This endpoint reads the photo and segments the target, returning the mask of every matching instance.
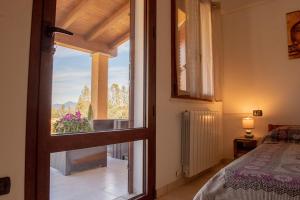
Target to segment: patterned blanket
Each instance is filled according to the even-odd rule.
[[[279,142],[281,143],[265,144],[261,145],[253,151],[242,157],[223,169],[210,180],[199,192],[195,198],[195,200],[226,199],[241,199],[239,200],[245,199],[249,200],[254,199],[289,199],[296,200],[300,199],[300,144]]]

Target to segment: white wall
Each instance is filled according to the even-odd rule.
[[[0,177],[9,176],[12,178],[12,188],[10,195],[2,196],[0,198],[2,200],[22,200],[24,196],[24,179],[25,157],[25,130],[26,124],[25,120],[26,116],[27,84],[27,80],[29,53],[31,13],[32,0],[0,0],[0,24],[1,28],[0,35],[0,89],[1,93],[0,104],[0,123],[1,127],[0,140]]]
[[[5,0],[0,2],[0,24],[2,28],[0,34],[0,39],[1,43],[0,54],[1,65],[0,72],[1,102],[0,107],[1,113],[0,117],[1,125],[0,148],[0,177],[5,176],[11,176],[12,180],[12,190],[10,195],[1,197],[1,200],[22,200],[24,196],[25,138],[26,116],[27,85],[30,33],[31,12],[32,0]],[[180,112],[189,109],[209,108],[213,110],[220,110],[222,105],[204,104],[170,100],[171,84],[170,26],[170,0],[158,0],[158,22],[157,45],[158,49],[157,56],[157,116],[157,188],[163,186],[177,179],[175,171],[180,170]]]
[[[224,102],[223,106],[224,112],[224,156],[230,159],[233,155],[233,138],[244,134],[241,125],[241,118],[252,112],[253,109],[259,108],[264,111],[264,117],[255,119],[256,128],[253,133],[258,136],[263,135],[267,132],[267,123],[294,124],[300,124],[300,95],[299,91],[300,85],[300,59],[288,60],[286,13],[300,9],[300,0],[271,0],[261,1],[257,0],[253,1],[245,0],[222,0],[223,14],[224,50]]]
[[[180,118],[180,114],[182,111],[196,109],[198,110],[208,108],[212,110],[217,110],[221,111],[222,107],[221,103],[215,104],[210,104],[194,101],[170,100],[171,92],[171,18],[171,8],[170,10],[171,0],[158,0],[157,3],[157,134],[156,144],[157,148],[156,152],[157,160],[157,175],[156,173],[157,183],[156,188],[160,188],[178,179],[175,172],[181,169],[180,161],[181,157],[181,153]]]
[[[256,119],[256,125],[255,134],[260,135],[265,133],[267,123],[287,123],[300,124],[300,108],[299,104],[300,96],[298,92],[300,84],[300,59],[294,60],[288,60],[287,49],[287,39],[285,15],[289,11],[300,10],[300,0],[269,0],[265,1],[233,0],[224,0],[223,22],[225,67],[224,78],[224,125],[225,130],[224,143],[225,157],[232,157],[232,141],[234,137],[242,134],[241,123],[241,117],[258,107],[264,110],[264,117]],[[1,200],[23,200],[24,189],[25,135],[26,97],[31,11],[32,0],[2,0],[0,4],[0,23],[1,27],[0,38],[1,43],[0,54],[1,65],[0,72],[1,102],[0,107],[1,113],[0,117],[1,125],[0,148],[0,176],[12,176],[12,191],[10,195],[1,198]],[[222,110],[222,104],[210,104],[170,100],[171,84],[171,73],[170,0],[158,0],[157,10],[158,14],[157,21],[157,110],[157,189],[176,180],[176,171],[180,169],[180,112],[189,109],[200,109],[209,108],[213,110]]]

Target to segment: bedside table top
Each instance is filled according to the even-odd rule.
[[[263,139],[263,137],[246,138],[242,136],[240,137],[238,137],[234,139],[234,142],[239,142],[237,141],[244,142],[256,142],[258,146],[259,145],[262,143]]]
[[[262,139],[261,137],[247,138],[246,138],[242,136],[240,137],[238,137],[233,140],[239,140],[252,141],[258,141]]]
[[[257,147],[257,146],[261,144],[262,140],[262,138],[261,137],[247,138],[246,138],[242,136],[240,137],[238,137],[233,140],[234,146],[234,157],[235,159],[240,157],[245,154],[251,151]]]

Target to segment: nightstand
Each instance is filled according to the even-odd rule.
[[[239,138],[234,139],[234,159],[236,159],[247,153],[252,150],[256,148],[260,143],[261,142],[261,138],[256,138],[256,137],[251,139],[243,137],[239,137]]]

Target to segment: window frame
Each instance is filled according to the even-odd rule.
[[[178,99],[189,100],[193,100],[209,102],[214,102],[214,98],[212,99],[201,98],[193,97],[188,94],[183,94],[187,92],[183,91],[179,91],[178,79],[177,72],[177,44],[176,46],[177,40],[177,21],[178,23],[176,0],[172,0],[171,3],[171,98]]]

